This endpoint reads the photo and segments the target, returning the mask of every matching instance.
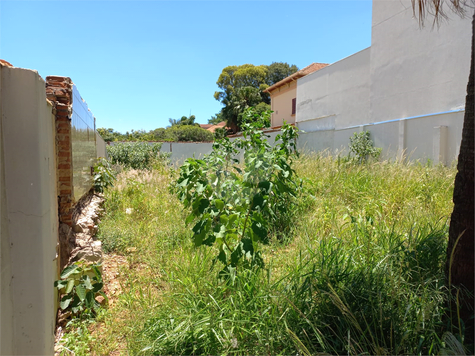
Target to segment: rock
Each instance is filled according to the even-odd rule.
[[[72,261],[77,261],[82,260],[93,263],[97,264],[102,262],[102,256],[101,241],[94,241],[87,244],[83,247],[74,251],[73,250],[73,255],[71,258]]]
[[[95,300],[102,306],[104,306],[106,303],[106,299],[102,296],[99,296],[95,297]]]
[[[74,224],[72,228],[73,232],[78,233],[82,233],[83,231],[83,229],[81,225],[77,224]]]

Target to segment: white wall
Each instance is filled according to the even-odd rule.
[[[102,137],[101,137],[97,131],[95,131],[96,143],[96,148],[97,158],[103,157],[106,158],[108,157],[106,148],[106,144]]]
[[[195,143],[173,142],[163,142],[160,152],[170,152],[171,154],[170,160],[174,164],[180,164],[184,162],[188,158],[194,157],[198,159],[211,152],[213,143]]]
[[[296,118],[297,126],[303,130],[308,131],[336,129],[368,122],[369,108],[370,73],[370,62],[371,48],[368,48],[299,79],[297,87],[297,111]]]
[[[58,240],[58,214],[56,194],[55,143],[55,128],[51,105],[46,102],[45,83],[36,71],[0,66],[0,79],[1,146],[0,163],[1,185],[1,295],[0,354],[35,355],[52,354],[55,317],[55,296],[53,284],[57,276],[57,263],[56,248]]]
[[[371,67],[370,122],[375,122],[431,114],[464,108],[470,61],[471,18],[461,19],[446,8],[451,20],[442,22],[439,28],[433,28],[430,16],[425,27],[420,29],[418,21],[414,18],[410,0],[374,0],[373,7],[371,58]]]
[[[457,157],[461,138],[461,129],[470,61],[471,20],[473,9],[469,10],[467,18],[461,19],[446,9],[450,19],[442,22],[440,28],[433,28],[430,15],[425,28],[420,28],[418,21],[414,18],[410,0],[373,0],[372,45],[366,49],[298,80],[297,85],[297,126],[307,132],[316,131],[326,132],[324,140],[321,135],[309,135],[305,140],[306,146],[320,148],[325,141],[330,149],[348,146],[349,138],[355,131],[369,130],[376,146],[383,148],[383,157],[393,157],[404,152],[415,159],[430,159],[448,164]],[[314,142],[318,136],[319,143]]]

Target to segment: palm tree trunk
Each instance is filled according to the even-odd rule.
[[[449,282],[455,288],[451,291],[457,298],[457,290],[462,286],[468,290],[470,296],[461,289],[458,297],[459,303],[454,299],[451,304],[453,325],[458,325],[457,303],[461,318],[465,326],[465,344],[473,345],[474,337],[474,321],[473,316],[474,296],[474,219],[474,120],[475,110],[474,93],[475,85],[474,78],[475,72],[474,68],[475,32],[475,12],[472,22],[472,52],[469,78],[467,90],[462,138],[457,168],[458,172],[455,179],[453,196],[454,208],[451,216],[447,254],[446,274]]]

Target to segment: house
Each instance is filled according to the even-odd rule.
[[[403,153],[409,154],[414,159],[431,159],[436,163],[447,164],[457,158],[460,144],[471,51],[471,19],[474,8],[467,8],[467,17],[462,19],[448,10],[449,19],[434,27],[429,24],[422,29],[413,15],[411,0],[373,0],[373,9],[371,46],[346,58],[297,79],[296,88],[295,123],[308,134],[301,135],[300,146],[316,152],[326,148],[335,150],[348,145],[349,137],[356,131],[368,130],[377,147],[382,147],[386,158]]]
[[[223,121],[217,124],[200,124],[200,127],[209,131],[213,133],[219,128],[224,128],[226,127],[226,123],[227,122]]]
[[[271,109],[273,112],[271,118],[271,127],[278,127],[282,126],[284,121],[290,124],[295,123],[296,107],[296,97],[297,79],[301,78],[320,69],[321,69],[328,65],[323,63],[312,63],[312,64],[294,73],[264,90],[264,92],[269,93],[271,98]]]

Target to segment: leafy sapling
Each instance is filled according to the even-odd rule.
[[[295,127],[285,124],[282,128],[282,134],[278,135],[274,146],[270,145],[262,129],[269,121],[270,111],[258,116],[250,109],[244,113],[243,137],[231,141],[226,137],[214,143],[212,152],[202,159],[187,159],[180,169],[180,174],[175,184],[175,190],[179,198],[190,213],[186,220],[187,224],[193,223],[193,237],[195,246],[207,245],[214,246],[217,252],[216,260],[221,261],[224,267],[221,273],[225,275],[234,275],[240,267],[250,269],[264,267],[259,244],[268,242],[270,226],[276,223],[287,211],[292,209],[300,188],[295,172],[291,165],[296,154],[295,140],[298,134]],[[243,164],[238,158],[243,151]]]
[[[349,143],[350,152],[353,153],[358,163],[363,163],[367,161],[370,157],[377,160],[381,154],[382,148],[377,148],[373,146],[373,142],[370,138],[370,131],[363,131],[359,133],[355,132],[351,138],[350,136],[350,145]]]
[[[94,316],[101,306],[95,299],[99,294],[107,300],[106,295],[102,292],[103,284],[102,275],[99,269],[100,265],[93,264],[89,264],[83,261],[79,261],[67,267],[61,272],[60,279],[54,282],[54,286],[61,293],[60,306],[62,310],[71,310],[72,314],[76,316]]]

